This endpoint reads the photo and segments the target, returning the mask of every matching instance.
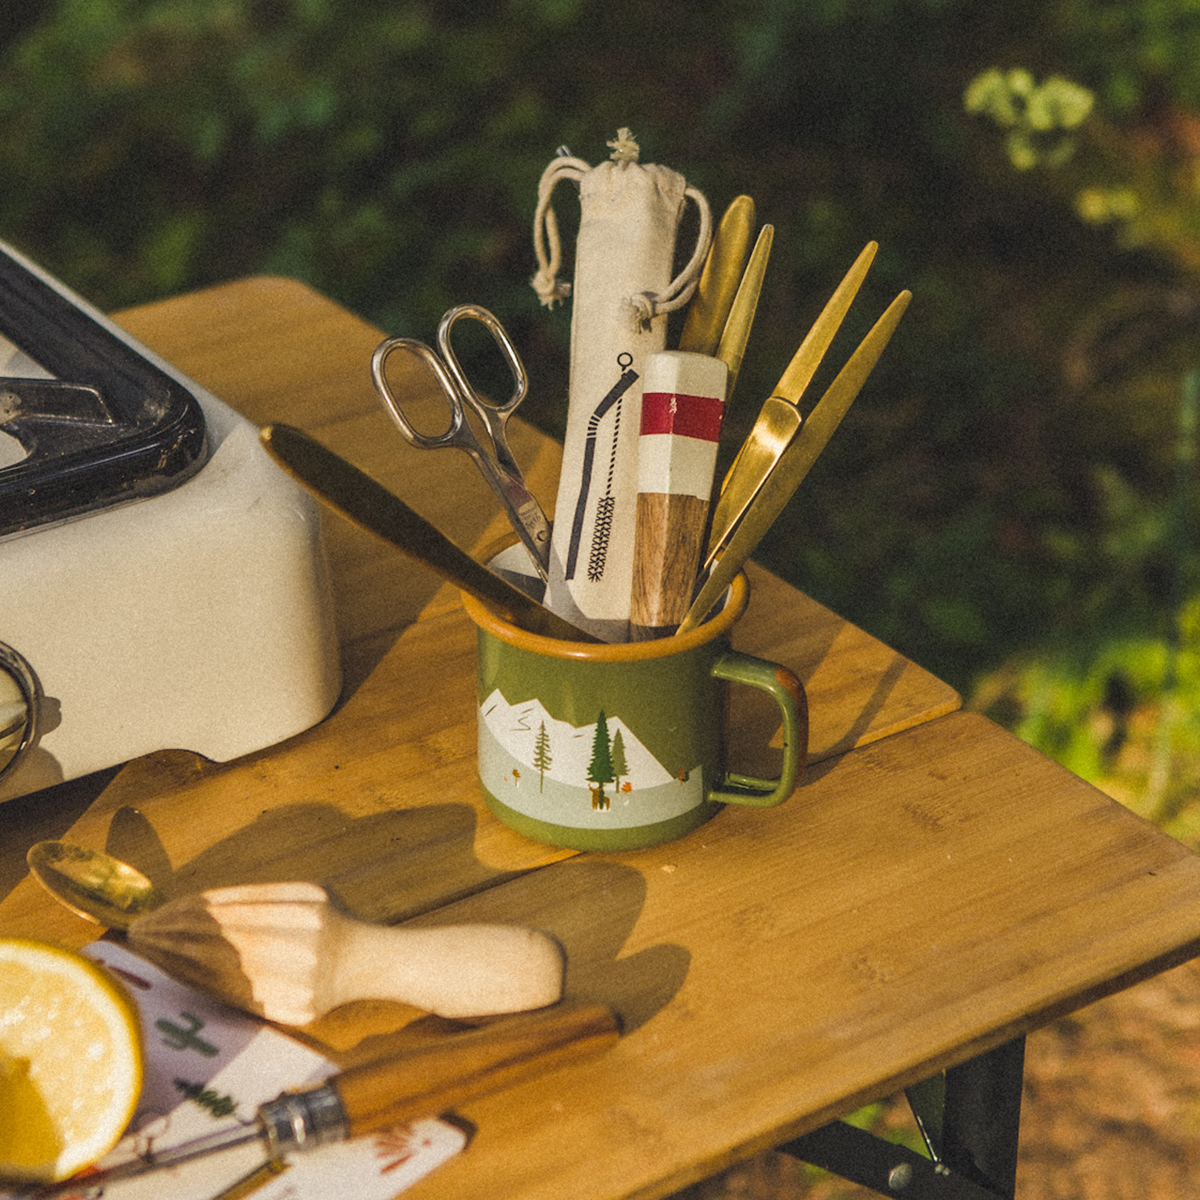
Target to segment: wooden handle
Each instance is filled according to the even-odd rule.
[[[689,607],[697,579],[714,480],[718,441],[723,417],[728,371],[725,362],[709,355],[675,350],[647,354],[643,372],[643,390],[638,453],[638,488],[633,579],[631,597],[631,630],[634,641],[672,634]]]
[[[611,1045],[619,1034],[618,1018],[607,1006],[583,1003],[558,1006],[501,1020],[430,1047],[347,1070],[333,1080],[348,1119],[350,1137],[356,1137],[412,1119],[435,1115],[558,1066],[578,1061]]]
[[[635,533],[636,549],[631,597],[631,640],[639,641],[672,635],[690,607],[702,553],[709,503],[692,495],[641,493],[637,498]]]
[[[561,1000],[566,958],[558,942],[541,931],[519,926],[481,924],[424,928],[392,928],[343,919],[331,925],[329,944],[336,949],[324,982],[328,992],[321,1007],[365,998],[397,1000],[450,1018],[476,1017],[544,1008]]]

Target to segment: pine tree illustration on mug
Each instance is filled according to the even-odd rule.
[[[552,756],[550,752],[550,741],[544,720],[540,724],[539,731],[536,738],[533,761],[534,767],[539,770],[539,792],[544,791],[544,775],[552,764]]]
[[[613,735],[611,750],[614,790],[619,791],[630,791],[630,783],[627,779],[625,784],[621,785],[621,778],[629,773],[622,731],[618,728]]]
[[[591,760],[588,767],[587,778],[597,786],[590,789],[592,798],[592,809],[597,810],[609,810],[611,803],[604,790],[604,785],[615,780],[611,743],[609,739],[606,714],[602,709],[598,716]],[[624,755],[622,747],[621,756],[623,761]]]

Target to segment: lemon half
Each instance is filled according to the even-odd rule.
[[[141,1088],[143,1062],[137,1010],[125,992],[103,968],[80,955],[53,945],[22,939],[0,938],[0,1177],[24,1181],[58,1181],[101,1158],[116,1144],[134,1113]]]

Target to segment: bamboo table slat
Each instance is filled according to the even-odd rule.
[[[341,703],[326,721],[282,745],[229,764],[211,764],[184,750],[149,756],[110,774],[0,805],[0,929],[83,945],[95,931],[51,902],[24,874],[23,851],[37,837],[62,836],[124,856],[175,892],[226,883],[301,878],[329,884],[357,915],[378,920],[516,920],[552,930],[569,950],[568,992],[614,1004],[626,1021],[627,1035],[605,1057],[468,1107],[476,1133],[466,1152],[406,1193],[420,1200],[559,1200],[661,1195],[1200,952],[1200,859],[981,717],[956,711],[959,698],[942,682],[763,570],[752,568],[753,599],[734,644],[794,668],[807,685],[812,719],[812,760],[794,795],[777,810],[728,809],[685,839],[638,853],[578,855],[535,845],[497,823],[482,803],[474,776],[474,635],[453,591],[372,538],[331,517],[326,527],[348,679]],[[305,428],[387,484],[465,547],[500,532],[489,493],[465,460],[411,450],[391,429],[371,389],[367,364],[380,333],[298,283],[259,277],[130,311],[119,318],[134,334],[256,422],[281,419]],[[309,1031],[347,1059],[382,1044],[415,1015],[387,1006],[352,1006]],[[537,494],[552,496],[560,459],[553,443],[517,421],[514,446]],[[752,707],[733,711],[734,743],[748,743],[760,716]]]

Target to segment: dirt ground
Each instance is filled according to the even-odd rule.
[[[1200,962],[1191,962],[1102,1001],[1029,1036],[1027,1040],[1017,1200],[1200,1200]],[[676,1195],[672,1200],[866,1200],[879,1194],[818,1172],[781,1154],[763,1155]],[[886,1103],[875,1126],[876,1131],[899,1140],[913,1129],[903,1096]]]

